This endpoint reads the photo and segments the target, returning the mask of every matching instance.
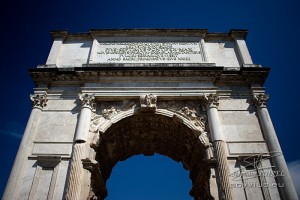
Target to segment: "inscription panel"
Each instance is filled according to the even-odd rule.
[[[195,42],[131,42],[109,42],[111,43],[100,42],[98,46],[97,56],[96,57],[95,62],[100,63],[203,63],[203,54],[199,43]]]

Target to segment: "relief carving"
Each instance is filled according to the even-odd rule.
[[[191,121],[195,126],[200,128],[203,133],[206,128],[206,113],[205,106],[203,106],[203,102],[187,101],[175,101],[171,100],[173,101],[165,101],[159,102],[158,107],[158,108],[163,109],[165,109],[173,112]]]
[[[140,97],[141,111],[144,112],[153,112],[155,111],[157,106],[156,107],[157,101],[157,96],[152,94],[146,94],[148,95],[143,95]]]
[[[186,117],[192,121],[193,121],[194,125],[197,126],[201,127],[201,128],[204,132],[205,128],[205,125],[206,119],[204,115],[200,116],[197,116],[196,113],[198,113],[194,110],[196,109],[190,109],[187,107],[183,107],[181,110],[181,111]]]
[[[42,108],[46,106],[47,104],[47,102],[48,100],[46,95],[34,94],[32,95],[30,95],[30,99],[33,107],[38,107]]]
[[[257,95],[254,95],[253,98],[253,103],[260,108],[267,107],[267,102],[269,98],[269,95],[265,94],[261,94]]]
[[[137,103],[136,101],[122,100],[124,101],[108,102],[102,102],[97,105],[95,103],[95,108],[92,113],[90,125],[90,132],[93,133],[97,133],[99,129],[100,126],[104,124],[108,121],[112,119],[114,116],[118,114],[129,110],[134,109]],[[92,145],[96,145],[99,139],[99,137],[93,136],[93,138]]]
[[[213,148],[212,143],[210,143],[208,136],[206,132],[203,132],[199,137],[200,142],[202,143],[205,149],[205,156],[204,160],[209,161],[214,160],[213,152]]]
[[[218,107],[219,105],[219,96],[216,94],[205,94],[204,97],[204,99],[208,105],[209,106],[214,107]]]
[[[115,107],[111,106],[106,109],[103,109],[102,111],[102,115],[105,119],[110,120],[112,116],[116,115],[116,114],[121,111],[117,111],[117,109]]]
[[[95,103],[95,99],[94,95],[84,94],[79,94],[79,98],[81,101],[82,108],[83,107],[87,107],[93,109],[94,109],[96,104]]]
[[[104,181],[100,170],[99,163],[95,160],[87,158],[81,160],[82,162],[83,168],[89,171],[90,171],[91,174],[93,178],[91,180],[91,185],[88,199],[96,200],[99,199],[104,199],[107,195],[107,190],[106,185]]]

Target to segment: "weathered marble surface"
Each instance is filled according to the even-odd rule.
[[[204,30],[198,30],[198,34],[186,34],[189,30],[174,32],[169,36],[167,30],[166,33],[147,30],[146,31],[149,36],[127,32],[125,35],[122,31],[111,33],[113,36],[109,35],[109,30],[96,30],[89,33],[81,34],[74,34],[70,35],[64,31],[53,33],[54,38],[54,42],[47,61],[46,65],[55,65],[58,67],[80,67],[84,64],[103,63],[214,63],[218,66],[222,66],[230,68],[243,67],[244,64],[253,64],[245,41],[245,36],[246,32],[232,31],[230,35],[223,33],[217,35],[208,33]]]
[[[273,187],[242,187],[244,183],[255,184],[264,183],[273,184],[277,181],[271,176],[256,176],[249,180],[246,175],[236,177],[234,173],[243,171],[272,172],[272,164],[284,170],[286,165],[283,155],[275,159],[271,151],[280,149],[266,106],[267,97],[262,86],[270,70],[253,64],[245,40],[247,32],[243,30],[233,30],[228,33],[209,33],[205,30],[132,30],[128,31],[112,30],[92,30],[88,33],[70,34],[65,31],[52,32],[54,41],[46,64],[30,71],[36,86],[31,97],[33,108],[3,199],[105,199],[107,192],[106,183],[116,163],[137,154],[151,155],[160,153],[182,163],[184,168],[188,170],[193,184],[190,193],[195,199],[211,198],[218,199],[286,199],[287,194],[294,195],[292,184],[288,189]],[[247,165],[246,159],[251,160],[252,166]],[[285,177],[284,181],[289,184],[289,176]]]

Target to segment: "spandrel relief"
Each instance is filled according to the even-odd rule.
[[[165,109],[173,112],[191,121],[194,125],[198,127],[203,131],[205,131],[206,127],[206,115],[201,102],[189,101],[163,101],[158,103],[158,108],[161,109]]]
[[[122,112],[123,112],[134,109],[138,103],[138,101],[130,100],[125,100],[121,101],[102,102],[98,102],[92,115],[90,132],[94,132],[97,131],[99,128],[99,126],[107,121],[111,120],[114,116]]]

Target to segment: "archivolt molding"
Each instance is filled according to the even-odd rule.
[[[213,155],[213,149],[208,135],[206,131],[206,111],[203,109],[205,102],[191,101],[161,101],[157,102],[157,97],[151,94],[149,95],[142,95],[139,103],[138,100],[129,100],[117,101],[103,102],[99,103],[96,107],[96,111],[92,113],[92,118],[90,128],[90,132],[93,133],[91,145],[93,148],[97,148],[100,139],[100,135],[96,133],[105,134],[106,130],[114,124],[123,119],[134,115],[140,114],[144,112],[148,112],[163,116],[170,118],[183,124],[193,132],[199,139],[201,143],[206,151],[205,160],[210,161],[214,160]],[[140,106],[137,105],[140,103]]]
[[[206,113],[203,109],[203,102],[195,101],[163,101],[157,102],[157,97],[151,94],[149,95],[142,95],[139,103],[138,100],[109,101],[107,102],[99,102],[96,106],[95,112],[92,113],[92,116],[90,128],[90,132],[95,133],[99,132],[103,134],[110,126],[127,117],[145,112],[149,112],[165,116],[169,118],[174,118],[175,120],[179,120],[185,125],[196,133],[198,136],[206,131]]]
[[[88,159],[83,160],[85,168],[98,175],[93,176],[102,178],[105,184],[110,175],[112,169],[117,162],[137,154],[151,155],[158,153],[169,157],[178,162],[182,162],[184,168],[190,170],[190,177],[193,183],[193,187],[190,194],[196,198],[201,191],[210,196],[208,181],[210,172],[208,167],[213,159],[213,150],[206,129],[206,112],[202,108],[205,102],[189,100],[160,100],[154,95],[143,95],[135,99],[119,101],[115,101],[97,102],[95,112],[93,112],[90,127],[90,136],[93,138],[91,142],[91,147],[95,150],[95,154]],[[105,187],[99,189],[95,184],[91,189],[90,195],[94,197],[103,195],[100,199],[106,196]],[[92,182],[95,181],[93,177]]]

